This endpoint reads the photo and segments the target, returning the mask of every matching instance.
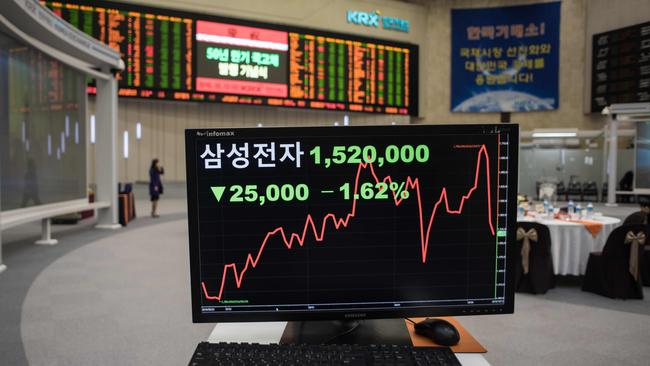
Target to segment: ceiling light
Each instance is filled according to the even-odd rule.
[[[532,137],[535,138],[563,138],[576,137],[578,133],[574,132],[533,132]]]

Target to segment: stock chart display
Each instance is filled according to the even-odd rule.
[[[504,301],[509,186],[512,164],[516,165],[516,136],[502,130],[510,127],[489,126],[454,129],[437,126],[387,126],[375,127],[202,130],[186,130],[191,260],[194,295],[204,314],[243,311],[295,311],[480,304],[500,304]]]
[[[120,52],[127,68],[118,75],[120,96],[230,103],[378,113],[417,115],[417,46],[271,24],[261,23],[104,1],[73,0],[64,2],[46,1],[41,2],[74,26]],[[94,93],[94,87],[90,84],[89,91]]]

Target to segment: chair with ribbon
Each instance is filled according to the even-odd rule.
[[[641,277],[643,280],[643,286],[650,286],[650,241],[643,246],[644,251],[643,252],[643,259],[640,260],[643,264],[643,269],[641,273]]]
[[[552,261],[550,231],[547,226],[539,223],[531,222],[519,222],[517,225],[516,237],[517,241],[517,250],[520,255],[516,255],[515,274],[515,288],[517,292],[527,292],[537,294],[542,294],[547,292],[551,288],[555,287],[555,280]]]
[[[648,218],[646,213],[642,211],[637,211],[627,216],[623,222],[623,225],[638,224],[648,224]]]
[[[630,221],[634,221],[633,223],[645,224],[649,224],[649,219],[648,215],[643,208],[646,207],[650,207],[650,196],[644,195],[640,195],[637,200],[643,209],[634,213],[629,216],[625,219],[624,224],[626,224]],[[650,238],[647,238],[648,242],[643,246],[644,248],[643,253],[641,258],[643,270],[641,274],[643,286],[650,286]]]
[[[592,252],[589,257],[583,283],[582,290],[592,292],[612,298],[632,298],[643,299],[642,282],[642,274],[644,270],[644,265],[641,259],[647,240],[647,225],[640,224],[622,225],[612,231],[607,240],[602,252]]]

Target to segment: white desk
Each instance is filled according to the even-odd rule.
[[[261,322],[257,323],[251,322],[249,323],[223,323],[217,324],[208,338],[208,342],[212,343],[225,342],[254,342],[262,344],[275,343],[279,342],[287,322]],[[481,353],[456,353],[457,357],[463,366],[491,366]]]

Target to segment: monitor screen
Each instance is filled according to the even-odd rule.
[[[517,183],[518,125],[441,125],[219,129],[186,130],[187,185],[193,318],[195,322],[224,321],[301,320],[507,313],[513,312],[514,295],[512,274]]]

